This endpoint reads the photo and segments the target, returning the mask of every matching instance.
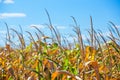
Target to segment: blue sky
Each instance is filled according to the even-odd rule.
[[[46,14],[45,9],[47,9],[50,15],[52,22],[52,24],[56,26],[63,35],[73,34],[72,27],[71,25],[75,24],[73,22],[73,21],[70,16],[74,16],[80,26],[82,33],[87,33],[86,29],[89,29],[90,23],[90,16],[92,16],[95,29],[99,29],[106,33],[107,33],[107,29],[109,26],[109,22],[107,21],[111,21],[114,23],[119,27],[120,25],[120,0],[0,0],[0,38],[1,36],[0,42],[5,42],[4,41],[4,40],[6,32],[6,28],[4,22],[5,22],[10,26],[8,27],[13,28],[19,31],[19,29],[18,25],[21,25],[23,30],[24,31],[28,31],[33,32],[36,30],[30,27],[31,26],[35,25],[38,26],[44,33],[48,34],[50,33],[45,24],[49,24],[47,15]],[[1,46],[2,43],[0,43]]]

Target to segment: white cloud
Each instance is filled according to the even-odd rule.
[[[7,18],[20,17],[25,17],[27,15],[23,13],[0,13],[0,19],[3,18]]]
[[[64,26],[57,26],[57,29],[66,29],[66,27]]]
[[[38,28],[43,28],[41,29],[45,28],[45,26],[40,24],[31,24],[30,27],[36,26]]]
[[[0,35],[1,33],[2,35],[8,33],[5,31],[0,31]]]
[[[116,25],[117,28],[120,28],[120,25]]]
[[[9,4],[13,4],[15,2],[12,0],[4,0],[4,2],[2,3]]]

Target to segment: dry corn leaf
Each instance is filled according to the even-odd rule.
[[[6,48],[5,46],[6,50],[10,51],[11,47],[10,48],[10,44],[6,44]]]
[[[44,59],[43,62],[44,68],[48,68],[49,70],[53,70],[54,66],[53,62],[47,59]]]
[[[99,72],[101,73],[105,73],[105,74],[109,72],[109,69],[104,65],[103,65],[99,67]]]
[[[79,71],[81,72],[83,68],[84,67],[82,63],[80,63],[79,66]]]
[[[96,50],[92,47],[88,46],[86,46],[85,53],[86,51],[85,61],[89,61],[88,60],[94,61],[95,59]]]
[[[109,80],[120,80],[120,79],[112,78],[112,79]]]
[[[52,80],[56,80],[54,79],[59,76],[61,74],[65,75],[72,79],[73,80],[82,80],[80,77],[76,76],[75,76],[69,72],[67,71],[62,70],[59,70],[55,71],[52,75]],[[64,76],[64,78],[65,78],[65,77]]]
[[[20,63],[20,59],[18,59],[14,61],[13,64],[17,64]]]
[[[52,50],[48,50],[48,55],[57,55],[58,53],[58,49],[54,49]]]
[[[50,37],[48,36],[43,36],[42,39],[50,39]]]
[[[108,75],[105,75],[105,80],[109,80],[109,79]]]
[[[58,71],[54,71],[56,72],[52,73],[51,80],[55,80],[56,77],[59,76],[59,72]]]
[[[62,80],[66,80],[67,76],[68,75],[63,75]]]
[[[94,69],[96,74],[97,80],[100,80],[99,70],[98,66],[98,62],[97,61],[93,61],[90,63],[91,65]]]
[[[71,64],[75,64],[76,62],[76,58],[74,57],[72,58],[70,58],[70,60]]]
[[[37,60],[35,60],[35,62],[33,66],[32,67],[32,68],[36,68],[36,66],[37,66],[39,61]]]
[[[91,59],[93,62],[95,59],[96,50],[92,48],[92,52]]]
[[[89,60],[90,50],[89,51],[90,47],[88,46],[86,46],[85,51],[86,52],[85,61],[88,61]]]

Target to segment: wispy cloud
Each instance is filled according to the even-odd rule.
[[[22,13],[0,13],[0,19],[3,18],[8,18],[21,17],[26,17],[26,14]]]
[[[36,26],[38,28],[43,28],[41,29],[45,28],[45,26],[41,24],[31,24],[30,27]]]
[[[8,4],[13,4],[14,2],[14,0],[4,0],[3,3]]]

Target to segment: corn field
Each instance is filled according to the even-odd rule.
[[[111,26],[109,30],[110,34],[106,37],[103,36],[102,32],[96,31],[94,30],[93,25],[92,18],[90,17],[91,28],[88,32],[89,38],[87,38],[87,44],[84,43],[80,28],[77,23],[77,22],[73,16],[72,19],[73,20],[75,24],[73,27],[73,31],[75,32],[77,41],[76,39],[72,44],[66,39],[65,38],[63,42],[61,39],[62,37],[58,31],[52,24],[48,13],[47,13],[49,21],[48,29],[49,28],[51,32],[51,34],[55,37],[51,37],[44,34],[37,26],[32,26],[39,32],[36,32],[36,35],[37,39],[35,39],[32,33],[28,31],[26,31],[30,40],[29,45],[26,45],[26,41],[23,35],[14,29],[9,29],[8,25],[6,23],[8,37],[7,42],[5,46],[0,48],[0,80],[120,80],[120,44],[119,46],[120,38],[120,33],[118,29],[113,22],[109,22]],[[9,30],[13,31],[17,35],[20,45],[15,45],[19,47],[16,47],[18,48],[12,47],[14,43],[10,37]],[[51,43],[48,43],[47,40],[51,40]],[[62,43],[67,43],[63,45]]]

